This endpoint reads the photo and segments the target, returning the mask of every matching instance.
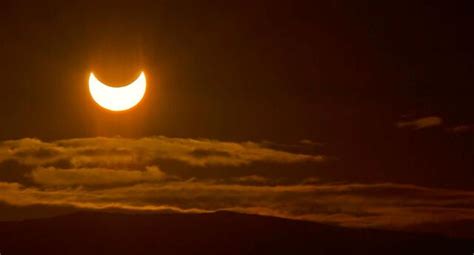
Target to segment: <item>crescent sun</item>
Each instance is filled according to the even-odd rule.
[[[120,87],[112,87],[105,84],[98,80],[93,73],[90,74],[89,81],[89,90],[92,97],[97,104],[106,109],[113,111],[122,111],[127,110],[133,107],[139,103],[142,99],[145,93],[146,89],[146,78],[143,71],[138,78],[130,84]]]

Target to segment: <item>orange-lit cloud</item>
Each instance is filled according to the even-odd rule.
[[[302,162],[319,162],[325,159],[323,155],[308,155],[288,152],[269,148],[257,143],[249,142],[237,143],[203,139],[191,139],[169,138],[160,136],[137,139],[115,138],[105,138],[101,137],[63,140],[51,142],[45,142],[35,139],[25,139],[5,141],[0,146],[0,161],[14,159],[29,165],[46,165],[61,161],[66,161],[77,167],[124,165],[137,163],[148,165],[159,159],[179,161],[194,166],[239,166],[257,162],[293,163]]]

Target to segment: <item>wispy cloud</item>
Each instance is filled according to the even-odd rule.
[[[146,165],[152,164],[157,160],[175,160],[194,166],[241,166],[256,162],[293,163],[302,162],[317,162],[324,161],[325,157],[321,155],[311,155],[294,153],[268,148],[259,143],[249,142],[237,143],[203,139],[189,139],[171,138],[159,136],[139,139],[115,138],[91,138],[73,139],[50,142],[44,142],[37,139],[25,139],[5,141],[0,146],[0,161],[11,159],[30,165],[49,165],[60,162],[66,162],[75,167],[81,167],[123,165],[129,165],[133,164]]]
[[[401,128],[405,128],[422,129],[428,128],[441,125],[443,123],[443,119],[437,116],[428,116],[430,117],[425,117],[413,120],[407,121],[403,121],[397,122],[397,126]]]

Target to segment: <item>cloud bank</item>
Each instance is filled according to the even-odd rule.
[[[250,142],[239,143],[210,140],[182,139],[162,137],[151,137],[139,139],[111,138],[94,138],[74,139],[46,142],[35,139],[10,140],[0,143],[0,202],[17,206],[46,205],[66,206],[88,209],[119,209],[141,211],[209,212],[224,210],[322,222],[354,227],[372,227],[404,229],[415,225],[463,220],[474,220],[474,191],[439,189],[402,184],[388,183],[359,184],[355,183],[324,183],[316,177],[301,179],[299,183],[278,181],[256,174],[244,175],[239,171],[242,167],[255,164],[284,165],[287,170],[286,176],[291,176],[294,166],[301,163],[312,164],[315,169],[326,160],[326,156],[296,153],[273,149],[258,143]],[[220,171],[227,171],[223,177],[202,179],[194,177],[191,171],[180,175],[159,165],[163,160],[178,162],[194,170],[205,171],[218,165]],[[284,173],[279,179],[286,179]]]

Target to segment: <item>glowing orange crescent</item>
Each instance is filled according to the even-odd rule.
[[[91,72],[89,79],[89,90],[94,101],[102,107],[112,111],[122,111],[127,110],[133,107],[139,103],[144,96],[146,89],[146,79],[143,71],[138,78],[130,84],[120,87],[112,87],[105,84],[100,81]]]

